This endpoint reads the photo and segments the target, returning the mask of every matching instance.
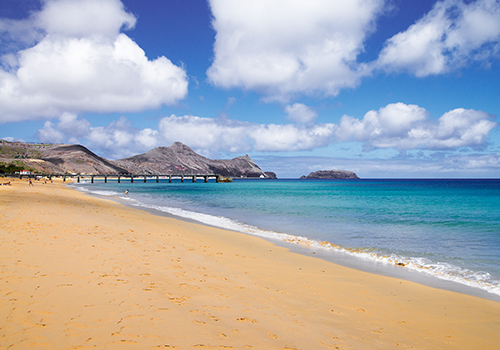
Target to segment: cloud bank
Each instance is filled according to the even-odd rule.
[[[6,53],[0,57],[0,122],[41,119],[55,117],[65,112],[76,113],[83,111],[101,112],[136,111],[174,104],[186,96],[188,83],[185,71],[163,56],[150,61],[141,48],[120,30],[133,28],[136,18],[124,10],[123,5],[119,0],[47,0],[41,11],[22,21],[0,20],[0,35],[11,43],[18,41],[20,46],[29,42],[19,36],[24,33],[31,33],[31,39],[37,44],[11,54]]]
[[[452,110],[446,113],[437,120],[428,120],[426,110],[415,105],[408,105],[401,103],[387,105],[377,111],[368,111],[362,120],[347,116],[342,117],[339,125],[335,131],[338,141],[345,141],[350,140],[364,142],[370,147],[378,148],[413,149],[452,149],[462,147],[478,147],[484,145],[490,132],[497,124],[493,116],[481,111],[467,110],[460,108]]]
[[[446,0],[437,2],[432,10],[405,31],[397,34],[387,40],[377,60],[370,62],[358,62],[358,55],[364,51],[365,40],[376,30],[375,22],[384,12],[386,0],[357,0],[349,1],[313,0],[306,2],[298,0],[255,1],[210,0],[216,38],[213,63],[207,72],[209,80],[216,86],[224,88],[239,88],[261,92],[267,101],[277,100],[287,102],[298,95],[312,95],[335,96],[343,89],[356,87],[362,78],[381,71],[392,72],[406,71],[418,77],[447,73],[475,62],[486,64],[500,53],[500,3],[495,0],[479,0],[467,3],[462,0]]]
[[[374,22],[384,5],[384,0],[311,0],[306,2],[299,0],[244,0],[240,1],[224,0],[210,0],[211,11],[214,17],[212,25],[216,31],[216,41],[214,47],[215,58],[207,73],[209,79],[214,85],[226,88],[236,87],[251,90],[255,90],[265,94],[269,100],[288,100],[293,96],[300,94],[320,93],[329,96],[336,96],[341,88],[356,87],[366,67],[356,64],[356,57],[363,49],[363,44],[368,34],[374,30]]]
[[[404,32],[399,33],[388,40],[375,65],[376,68],[388,71],[406,71],[420,77],[445,73],[469,64],[474,61],[487,62],[490,57],[497,56],[500,50],[500,3],[495,0],[482,0],[466,3],[460,0],[447,0],[438,2],[431,11]]]
[[[493,116],[481,111],[460,109],[451,110],[437,119],[430,119],[427,111],[420,106],[395,103],[366,113],[362,119],[344,115],[339,123],[311,124],[302,123],[300,118],[296,124],[259,124],[220,118],[206,118],[188,115],[182,116],[171,115],[160,119],[157,130],[133,128],[124,116],[104,127],[92,127],[89,122],[69,113],[62,114],[57,124],[48,121],[38,133],[39,140],[43,142],[61,142],[84,143],[112,158],[124,157],[146,151],[158,146],[164,146],[180,140],[205,156],[217,157],[222,154],[239,154],[252,151],[267,152],[279,152],[308,151],[341,142],[352,141],[365,143],[365,151],[376,149],[421,150],[453,150],[465,147],[475,149],[485,147],[490,131],[497,125]],[[307,107],[303,105],[295,108],[301,109]]]

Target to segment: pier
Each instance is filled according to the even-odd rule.
[[[176,179],[181,181],[182,184],[187,180],[196,183],[199,179],[208,184],[209,179],[214,179],[217,183],[222,182],[232,182],[232,178],[223,177],[223,176],[215,174],[198,174],[194,175],[190,174],[106,174],[102,175],[86,174],[9,174],[9,176],[19,176],[20,179],[24,178],[47,178],[49,179],[57,177],[63,178],[65,182],[67,178],[74,179],[79,183],[83,180],[90,180],[91,183],[100,180],[106,183],[110,180],[115,180],[119,183],[126,181],[132,183],[137,180],[145,183],[149,181],[154,181],[158,184],[160,179],[168,179],[169,184]]]

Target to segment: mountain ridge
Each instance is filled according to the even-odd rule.
[[[26,169],[43,173],[67,173],[97,175],[135,174],[192,175],[197,174],[252,178],[277,178],[275,173],[262,171],[258,165],[247,155],[237,157],[229,160],[219,159],[213,160],[198,154],[186,145],[176,142],[168,147],[157,147],[145,153],[113,161],[102,158],[82,145],[68,144],[35,144],[0,140],[0,162],[6,165],[14,163]]]
[[[32,170],[44,173],[74,173],[97,174],[122,174],[130,173],[125,169],[121,168],[105,158],[99,156],[82,145],[66,144],[35,144],[0,140],[0,163],[16,163],[23,166],[28,170]]]
[[[187,146],[179,142],[176,142],[169,147],[157,147],[145,153],[113,161],[117,165],[127,169],[134,173],[152,174],[156,173],[167,174],[190,175],[197,174],[215,174],[225,176],[255,178],[275,178],[275,175],[267,174],[247,155],[234,158],[229,160],[217,159],[213,160],[200,155]]]

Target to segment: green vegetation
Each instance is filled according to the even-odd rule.
[[[0,173],[15,174],[13,173],[19,172],[25,170],[25,169],[24,165],[15,162],[8,164],[0,162]]]

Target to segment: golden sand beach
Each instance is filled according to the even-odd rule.
[[[44,184],[37,182],[31,187],[26,180],[12,179],[13,186],[0,186],[0,349],[347,349],[498,349],[500,345],[500,303],[347,268],[313,257],[293,253],[260,238],[155,215],[108,200],[88,196],[57,182]]]

